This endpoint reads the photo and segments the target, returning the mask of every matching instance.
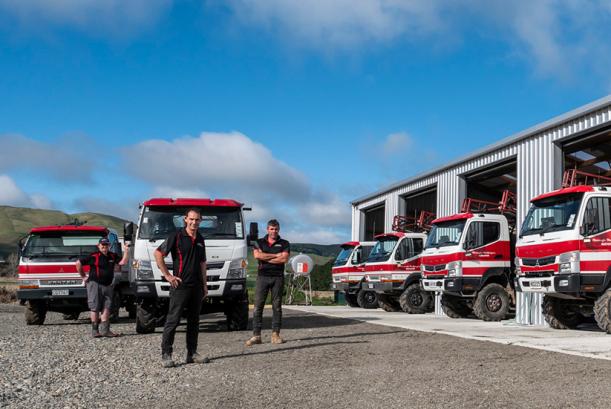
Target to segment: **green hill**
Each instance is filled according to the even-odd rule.
[[[28,233],[31,228],[39,226],[56,225],[63,225],[74,221],[85,222],[89,225],[100,225],[110,227],[114,229],[121,235],[123,230],[123,224],[127,221],[117,217],[95,213],[85,213],[67,214],[60,211],[14,207],[8,206],[0,206],[0,256],[4,257],[13,252],[17,251],[18,245],[18,241]]]

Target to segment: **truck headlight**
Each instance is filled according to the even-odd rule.
[[[135,269],[136,273],[136,280],[154,280],[154,274],[152,269],[152,265],[150,260],[134,260],[132,265]]]
[[[229,269],[227,277],[229,279],[242,279],[246,278],[246,271],[247,261],[244,259],[238,259],[232,261],[229,266]]]
[[[559,269],[559,273],[563,274],[574,273],[580,273],[580,254],[577,250],[572,252],[569,252],[561,254],[558,257]]]
[[[462,276],[462,261],[455,261],[447,264],[446,268],[447,268],[449,277],[458,277]]]

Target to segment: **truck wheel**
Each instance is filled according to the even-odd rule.
[[[570,304],[559,298],[544,296],[543,305],[543,313],[546,321],[553,329],[575,329],[582,319],[580,313],[573,310]]]
[[[238,299],[230,303],[226,312],[227,324],[228,331],[239,331],[246,330],[248,326],[249,314],[249,303],[247,294],[246,293],[242,299]]]
[[[499,321],[505,319],[509,309],[510,299],[509,295],[506,290],[502,285],[496,283],[492,283],[487,285],[478,292],[473,304],[473,313],[478,318],[485,321]]]
[[[594,312],[596,321],[598,325],[601,329],[611,335],[611,288],[609,288],[595,301],[594,308]]]
[[[400,297],[400,305],[403,311],[410,314],[422,314],[427,312],[430,307],[431,299],[431,294],[421,289],[420,285],[417,283],[413,283],[406,288]]]
[[[357,298],[357,302],[360,307],[366,309],[373,309],[378,308],[378,298],[377,294],[373,291],[368,291],[362,290],[358,292]]]
[[[349,307],[355,308],[360,306],[359,305],[357,299],[357,294],[351,294],[345,293],[345,297],[346,303]]]
[[[121,293],[118,291],[114,291],[113,294],[112,302],[110,312],[110,316],[109,318],[110,322],[115,323],[119,321],[119,314],[121,306]]]
[[[136,302],[130,301],[125,307],[128,313],[129,318],[131,319],[135,319],[137,314],[137,307],[135,303]]]
[[[401,311],[401,306],[400,304],[395,298],[385,294],[378,294],[378,299],[379,307],[388,312],[396,312]]]
[[[79,316],[80,316],[80,312],[71,312],[69,313],[64,313],[62,314],[62,318],[65,320],[78,320]]]
[[[37,300],[29,300],[26,305],[25,313],[26,325],[42,325],[45,321],[47,310],[45,303]]]
[[[466,300],[460,297],[444,294],[442,294],[441,301],[442,310],[448,317],[453,318],[466,318],[472,313],[472,309],[468,306]]]
[[[155,331],[157,320],[154,313],[154,308],[148,304],[142,303],[137,306],[136,317],[136,332],[140,334],[145,334],[152,333]]]

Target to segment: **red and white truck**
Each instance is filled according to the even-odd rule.
[[[351,307],[359,307],[359,295],[361,292],[361,287],[364,277],[364,269],[365,261],[368,257],[375,243],[371,241],[357,242],[359,241],[352,241],[341,244],[341,250],[333,264],[332,269],[332,289],[344,293],[347,305]],[[374,293],[369,291],[370,294],[360,294],[361,304],[365,306],[374,305],[377,307],[377,299]]]
[[[137,299],[136,329],[137,333],[149,333],[164,324],[169,304],[169,294],[170,286],[163,276],[154,259],[154,252],[169,235],[184,226],[184,213],[190,208],[200,209],[202,219],[199,229],[205,240],[207,259],[207,282],[208,294],[202,304],[202,313],[223,312],[226,317],[228,330],[243,330],[247,328],[249,306],[246,283],[247,249],[251,241],[257,239],[258,232],[257,223],[250,223],[250,234],[246,236],[243,215],[243,211],[252,209],[244,207],[242,203],[229,199],[185,198],[153,198],[143,203],[140,210],[139,222],[134,237],[133,226],[126,229],[125,237],[133,239],[133,261],[130,267],[130,282]],[[171,253],[164,259],[170,271],[172,267]]]
[[[543,307],[544,317],[551,327],[559,329],[574,328],[586,319],[593,316],[601,330],[611,334],[611,178],[573,170],[564,172],[563,188],[532,198],[530,209],[522,225],[516,248],[519,291],[544,294]]]
[[[435,219],[422,256],[422,285],[426,291],[442,293],[441,300],[442,309],[447,316],[454,318],[466,317],[472,314],[485,321],[496,321],[504,319],[515,304],[514,297],[514,270],[512,266],[514,242],[515,196],[507,190],[499,203],[466,198],[459,214]]]
[[[46,226],[33,228],[20,243],[20,253],[18,271],[18,285],[17,298],[26,306],[25,315],[27,325],[43,325],[48,311],[64,313],[64,319],[77,319],[80,313],[88,310],[86,290],[81,277],[77,272],[75,263],[78,258],[96,251],[99,239],[105,237],[111,241],[111,251],[121,255],[121,246],[116,232],[106,227],[81,225],[64,225],[62,226]],[[136,311],[126,272],[115,276],[115,295],[113,315],[117,315],[120,306],[126,306],[131,314]]]
[[[420,268],[420,256],[426,240],[426,233],[416,233],[392,232],[376,236],[376,244],[365,265],[365,280],[363,284],[363,289],[373,290],[377,293],[379,306],[387,311],[404,311],[410,313],[425,313],[433,306],[432,297],[421,289],[419,281],[421,277]]]

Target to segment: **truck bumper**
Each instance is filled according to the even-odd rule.
[[[131,288],[137,298],[169,298],[170,284],[165,281],[136,281],[131,284]],[[218,282],[214,282],[208,283],[209,295],[208,299],[224,299],[237,298],[242,297],[246,290],[246,279],[231,279],[223,281],[223,291],[222,295],[214,294],[210,294],[210,287],[217,288],[219,287]]]
[[[378,281],[374,282],[364,282],[361,287],[365,290],[374,291],[377,293],[384,293],[388,294],[399,293],[403,292],[405,289],[405,281],[399,282],[385,282]]]
[[[577,272],[572,274],[562,274],[545,277],[535,277],[521,276],[517,278],[518,286],[518,291],[533,293],[555,293],[559,292],[564,293],[579,293],[581,289],[581,276]]]
[[[454,278],[444,278],[444,292],[454,295],[466,297],[472,297],[476,291],[478,291],[481,284],[481,277],[470,278],[472,277],[456,277]]]
[[[361,287],[361,283],[360,282],[354,283],[344,282],[340,282],[338,283],[333,283],[332,285],[332,289],[337,291],[344,292],[349,294],[353,294],[358,292],[359,291]]]
[[[26,289],[17,291],[17,298],[20,300],[51,300],[74,299],[87,299],[87,293],[85,287],[78,287],[74,288],[59,288],[53,289],[49,288],[37,289]]]

